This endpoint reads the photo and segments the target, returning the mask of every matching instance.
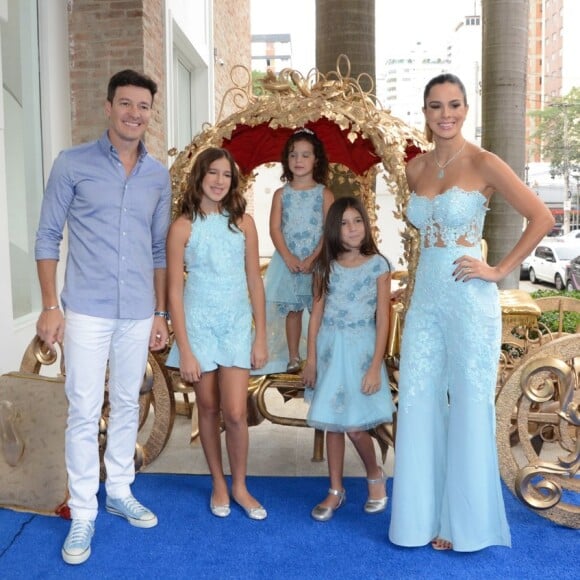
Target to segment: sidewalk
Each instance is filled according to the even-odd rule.
[[[314,430],[306,427],[293,427],[274,424],[265,419],[261,424],[249,428],[250,444],[248,462],[248,475],[273,476],[319,476],[328,477],[327,461],[312,462],[314,435]],[[176,415],[175,422],[167,445],[158,457],[141,471],[149,473],[203,474],[209,473],[199,438],[190,445],[191,422],[185,415]],[[285,403],[277,391],[270,390],[266,396],[266,402],[269,409],[273,414],[304,418],[308,407],[302,399],[295,399]],[[347,437],[345,456],[344,476],[365,477],[364,467]],[[392,476],[394,454],[390,448],[383,468],[388,476]],[[229,466],[225,445],[225,435],[222,433],[222,452],[225,470],[229,474]],[[378,444],[374,443],[377,450],[377,459],[380,463],[380,453]],[[147,433],[147,424],[143,430]]]

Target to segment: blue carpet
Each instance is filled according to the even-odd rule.
[[[210,480],[209,476],[139,474],[133,487],[135,496],[158,513],[159,526],[146,530],[131,527],[123,520],[100,510],[90,559],[81,566],[68,566],[62,560],[59,552],[70,523],[61,519],[0,509],[0,576],[3,580],[60,578],[129,579],[143,578],[298,579],[315,579],[500,578],[514,579],[569,578],[577,576],[580,547],[580,531],[558,526],[527,509],[504,487],[504,493],[512,535],[513,548],[492,547],[476,553],[437,552],[428,547],[409,549],[394,546],[386,539],[390,512],[372,516],[361,512],[366,496],[366,486],[363,478],[346,478],[348,501],[329,523],[319,523],[311,519],[309,513],[314,504],[325,496],[327,478],[250,477],[248,486],[269,510],[269,518],[261,522],[249,520],[238,506],[233,505],[230,518],[217,519],[208,511]],[[100,505],[104,504],[104,494],[100,491]]]

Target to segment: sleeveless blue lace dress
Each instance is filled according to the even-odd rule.
[[[371,396],[361,392],[362,380],[369,367],[375,349],[376,331],[375,317],[377,300],[377,278],[392,268],[383,256],[375,255],[358,267],[348,268],[333,262],[323,316],[317,338],[317,378],[315,388],[306,390],[305,399],[311,403],[307,417],[307,425],[323,430],[338,432],[365,430],[386,422],[391,422],[394,408],[385,367],[381,371],[381,388]]]
[[[218,366],[250,368],[252,314],[248,291],[245,267],[245,235],[239,230],[232,231],[228,226],[228,217],[224,214],[212,213],[203,218],[197,218],[192,224],[191,235],[185,249],[185,261],[187,276],[184,291],[184,306],[187,334],[192,351],[199,362],[202,372],[215,370]],[[171,346],[166,365],[179,368],[179,352],[176,342]]]
[[[303,336],[300,346],[300,357],[304,359],[306,346],[305,333],[308,317],[307,311],[312,307],[312,274],[290,272],[280,254],[276,250],[268,266],[264,280],[266,299],[266,309],[269,361],[265,367],[251,372],[255,374],[265,374],[285,372],[288,362],[288,353],[285,324],[287,314],[292,311],[305,311],[303,322]],[[303,259],[311,255],[321,239],[324,221],[323,208],[323,197],[324,185],[318,184],[309,190],[295,190],[288,184],[284,184],[281,203],[282,209],[281,229],[288,249],[298,258]]]
[[[405,319],[401,352],[393,496],[389,538],[393,543],[404,546],[422,546],[439,537],[452,542],[454,550],[470,552],[494,545],[510,546],[511,542],[502,495],[495,438],[495,392],[501,340],[501,314],[496,284],[477,279],[457,282],[453,278],[454,261],[463,254],[481,258],[481,237],[487,206],[486,198],[478,191],[469,192],[454,187],[432,199],[412,194],[407,209],[407,217],[421,232],[421,250],[413,292]]]

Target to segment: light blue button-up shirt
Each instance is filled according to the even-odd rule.
[[[170,219],[171,191],[168,171],[160,162],[151,157],[141,142],[138,162],[128,177],[116,150],[111,143],[106,131],[99,140],[62,151],[55,161],[45,190],[35,248],[35,260],[51,259],[59,260],[64,226],[68,224],[68,253],[64,286],[61,296],[62,306],[80,314],[113,319],[144,319],[153,315],[155,303],[153,270],[166,267],[166,237]]]

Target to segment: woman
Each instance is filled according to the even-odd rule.
[[[413,292],[405,322],[401,353],[398,418],[392,512],[389,539],[402,546],[420,546],[430,543],[437,550],[475,551],[491,545],[510,546],[510,535],[504,509],[495,442],[495,417],[494,400],[501,333],[501,314],[496,283],[517,267],[552,227],[554,220],[548,209],[502,160],[495,155],[465,140],[461,131],[468,109],[465,88],[456,75],[442,74],[429,81],[424,92],[424,112],[428,137],[434,144],[434,149],[413,159],[407,167],[407,179],[411,193],[406,216],[421,233],[421,250]],[[481,257],[481,238],[484,219],[493,193],[498,193],[527,220],[528,224],[517,243],[498,264],[491,266]]]

